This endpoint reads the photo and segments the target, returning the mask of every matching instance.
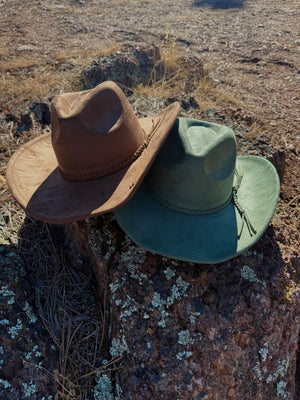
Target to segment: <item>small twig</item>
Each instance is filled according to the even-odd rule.
[[[102,332],[100,344],[100,350],[102,347],[105,335],[106,327],[106,320],[105,313],[106,305],[107,289],[107,285],[105,288],[103,302],[103,312],[100,307],[99,307],[101,311],[102,321]]]
[[[53,335],[51,331],[48,327],[44,319],[45,318],[41,316],[41,313],[40,315],[41,319],[44,325],[50,336],[54,342],[58,349],[59,347],[60,349],[60,345],[57,340]]]
[[[123,366],[117,367],[110,369],[107,370],[106,367],[122,360],[123,357],[119,357],[113,359],[106,364],[86,374],[79,377],[78,379],[84,379],[89,377],[99,372],[105,371],[109,372],[110,371],[118,370],[124,368]]]
[[[51,233],[50,232],[48,224],[47,223],[45,224],[48,235],[52,246],[52,249],[56,257],[56,258],[58,262],[59,258],[54,244]]]

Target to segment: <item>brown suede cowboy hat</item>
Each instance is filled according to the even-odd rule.
[[[21,147],[10,159],[7,169],[7,180],[12,193],[27,213],[37,219],[51,223],[66,223],[109,212],[121,206],[130,199],[142,181],[176,120],[180,108],[179,103],[172,104],[154,116],[138,119],[122,90],[113,82],[107,81],[88,91],[60,94],[53,99],[51,107],[51,132],[30,141]]]

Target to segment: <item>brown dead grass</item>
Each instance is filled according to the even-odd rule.
[[[153,68],[148,84],[144,85],[140,84],[134,91],[137,95],[143,95],[155,97],[169,97],[173,95],[177,92],[179,88],[176,84],[179,80],[178,78],[182,72],[178,65],[178,59],[179,55],[177,50],[177,48],[175,52],[175,42],[166,44],[162,43],[159,50],[160,54],[160,58],[164,65],[165,71],[164,77],[158,81],[156,74],[155,69]]]
[[[17,70],[26,69],[36,67],[40,65],[40,61],[34,58],[24,57],[20,57],[11,60],[3,61],[0,64],[0,72],[11,72]]]
[[[94,57],[102,57],[122,49],[120,46],[121,45],[113,44],[109,47],[96,49],[78,49],[68,50],[61,52],[57,53],[55,56],[56,63],[63,63],[69,61],[73,62],[79,65],[88,65]]]
[[[8,54],[8,49],[6,48],[0,48],[0,58],[3,58],[7,56]]]
[[[104,56],[120,49],[120,46],[113,43],[106,48],[92,49],[84,49],[80,48],[71,50],[61,51],[54,55],[52,63],[38,58],[19,56],[9,60],[0,60],[0,70],[1,74],[0,81],[0,91],[2,95],[1,103],[3,108],[7,104],[13,104],[21,98],[25,101],[30,102],[38,100],[48,95],[56,94],[65,91],[75,91],[81,89],[78,77],[81,68],[90,64],[93,58]],[[70,70],[66,71],[62,69],[63,63],[69,62],[74,65]]]
[[[72,88],[71,82],[61,75],[57,73],[53,72],[49,72],[43,71],[43,73],[32,76],[26,76],[20,75],[14,77],[10,76],[3,78],[0,82],[0,91],[5,90],[5,95],[7,102],[17,99],[22,96],[24,100],[31,101],[37,100],[41,99],[48,94],[56,90],[67,90]]]
[[[250,125],[251,126],[246,126],[246,128],[249,132],[248,136],[247,134],[247,139],[252,139],[253,137],[261,135],[263,133],[263,129],[261,125],[257,122],[255,122]]]
[[[175,41],[169,41],[168,38],[160,45],[160,54],[165,70],[164,77],[158,81],[156,77],[155,70],[153,69],[150,79],[147,85],[139,85],[135,90],[135,94],[146,95],[157,97],[167,98],[173,96],[186,94],[193,95],[201,111],[220,105],[241,105],[240,101],[220,87],[211,78],[208,69],[204,67],[201,72],[186,60],[181,57]]]
[[[44,369],[58,385],[57,399],[64,400],[85,400],[89,395],[90,390],[95,386],[96,375],[103,373],[109,373],[111,369],[117,368],[116,363],[121,359],[117,357],[104,364],[102,362],[104,353],[103,345],[106,341],[105,333],[108,325],[106,319],[106,304],[105,296],[100,298],[98,289],[95,284],[92,266],[68,236],[64,236],[64,247],[58,248],[56,236],[58,228],[52,228],[28,217],[23,225],[19,245],[24,256],[29,264],[32,271],[30,278],[35,291],[37,306],[40,317],[58,352],[58,368],[52,373]]]

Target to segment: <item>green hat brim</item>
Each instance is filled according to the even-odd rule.
[[[114,213],[120,226],[137,245],[154,253],[180,260],[199,263],[218,263],[233,258],[250,247],[258,241],[266,229],[275,211],[280,191],[280,184],[278,175],[273,165],[267,159],[251,155],[237,157],[236,164],[237,171],[243,171],[243,175],[238,192],[238,200],[241,207],[245,210],[252,225],[256,229],[256,234],[250,234],[246,224],[242,219],[239,212],[232,201],[223,209],[217,213],[205,215],[190,215],[175,211],[163,205],[151,197],[144,184],[142,184],[132,199]]]

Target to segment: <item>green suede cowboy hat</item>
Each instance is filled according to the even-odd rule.
[[[120,226],[136,244],[154,253],[181,260],[200,263],[218,263],[236,256],[257,242],[266,229],[274,213],[279,196],[280,186],[279,178],[275,168],[268,160],[257,156],[236,156],[236,141],[234,133],[230,128],[212,123],[184,118],[178,118],[144,181],[131,200],[114,212]]]

